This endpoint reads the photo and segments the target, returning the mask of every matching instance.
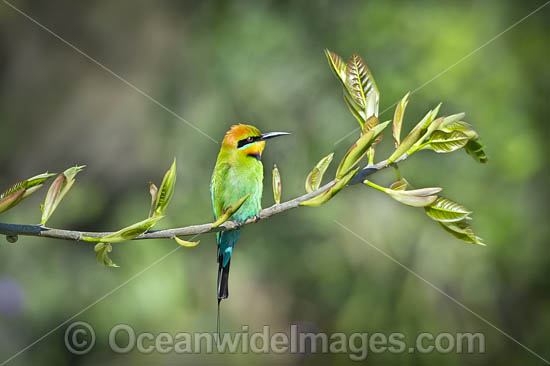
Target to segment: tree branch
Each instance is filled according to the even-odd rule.
[[[326,191],[334,185],[336,181],[332,180],[315,191],[285,202],[279,204],[275,204],[262,210],[257,217],[248,219],[246,222],[239,224],[232,221],[227,221],[218,227],[214,227],[209,223],[178,228],[159,230],[151,230],[131,240],[158,239],[172,239],[176,236],[188,236],[206,233],[232,230],[253,223],[266,219],[272,216],[300,206],[300,203],[310,199]],[[31,236],[44,237],[65,240],[81,241],[83,236],[99,238],[113,233],[111,232],[84,232],[50,228],[38,225],[23,225],[0,223],[0,234],[6,235],[10,242],[16,241],[18,236]],[[387,160],[380,162],[366,167],[358,171],[350,183],[351,184],[361,183],[366,177],[380,170],[388,167]],[[407,159],[407,154],[405,154],[394,163]]]

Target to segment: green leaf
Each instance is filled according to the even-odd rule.
[[[81,240],[94,242],[115,243],[126,241],[133,239],[149,230],[159,221],[164,217],[162,216],[154,216],[124,228],[114,233],[98,238],[83,236]]]
[[[176,158],[174,158],[173,162],[170,169],[165,173],[162,183],[159,189],[157,194],[156,199],[154,206],[153,216],[163,216],[168,206],[173,195],[175,189],[176,177]]]
[[[463,220],[456,222],[438,222],[444,230],[459,239],[463,241],[484,246],[486,245],[481,238],[475,235],[471,227],[467,221]]]
[[[486,154],[484,150],[485,148],[479,137],[478,133],[474,130],[473,130],[471,125],[465,122],[459,120],[455,120],[441,126],[440,129],[446,132],[459,131],[465,134],[469,138],[468,142],[464,145],[464,150],[470,155],[479,163],[487,163],[488,159]],[[461,117],[463,117],[463,113]]]
[[[330,154],[326,156],[320,160],[309,174],[306,179],[305,184],[305,188],[308,193],[311,193],[319,188],[322,181],[323,176],[333,159],[334,153],[330,153]]]
[[[316,207],[325,203],[337,194],[340,190],[344,188],[357,172],[360,168],[357,168],[347,173],[343,178],[337,180],[334,185],[326,191],[308,200],[304,201],[299,204],[302,206]]]
[[[280,203],[282,192],[282,184],[280,174],[278,169],[276,165],[275,164],[272,173],[272,183],[274,199],[275,203],[278,204]]]
[[[86,166],[75,166],[66,170],[56,178],[48,190],[44,203],[41,207],[42,214],[41,221],[41,225],[45,225],[46,223],[70,189],[74,183],[76,174],[82,170]]]
[[[462,113],[464,112],[452,115],[445,117],[444,118],[438,129],[443,130],[447,129],[450,126],[464,126],[464,125],[468,126],[469,125],[464,122],[461,120],[465,117],[465,113]],[[451,128],[451,130],[455,130],[453,129]],[[455,128],[459,130],[461,129]],[[445,132],[449,132],[451,131],[447,131]]]
[[[230,206],[226,208],[217,220],[213,223],[211,225],[212,228],[220,226],[222,224],[230,218],[235,212],[239,210],[239,209],[250,196],[252,194],[248,193]]]
[[[433,203],[437,198],[435,194],[441,191],[441,188],[434,187],[432,188],[427,188],[405,191],[407,190],[395,190],[387,189],[386,193],[392,197],[395,200],[403,204],[408,205],[414,207],[424,207],[429,205]]]
[[[484,150],[484,146],[480,139],[477,137],[473,137],[475,138],[471,138],[465,146],[465,151],[474,158],[477,162],[482,163],[486,163],[488,162],[488,158]]]
[[[181,239],[176,236],[175,235],[174,239],[178,244],[184,247],[193,247],[197,246],[200,242],[200,240],[195,242],[187,241]]]
[[[46,180],[55,175],[55,173],[47,173],[47,172],[16,183],[0,194],[0,213],[8,210],[16,205],[24,199],[28,197],[40,188]]]
[[[37,186],[42,186],[44,182],[50,178],[51,177],[56,175],[56,173],[50,173],[46,172],[35,176],[24,181],[25,183],[24,185],[26,190],[28,190]]]
[[[103,243],[101,242],[96,245],[95,244],[94,250],[96,254],[96,259],[98,263],[99,264],[103,266],[116,267],[120,267],[114,263],[113,262],[109,257],[108,255],[112,250],[112,246],[109,244]]]
[[[415,151],[410,152],[414,145],[418,145],[424,138],[424,136],[428,128],[433,121],[439,110],[441,104],[436,107],[436,110],[430,110],[423,118],[409,133],[387,160],[388,165],[392,163],[401,157],[405,153],[411,154]]]
[[[0,199],[3,199],[12,194],[20,190],[26,191],[25,190],[25,181],[21,181],[14,184],[7,189],[1,194],[0,195]]]
[[[24,189],[21,189],[13,191],[11,193],[2,195],[2,198],[0,198],[0,213],[6,211],[14,206],[18,203],[23,199],[23,195],[26,191]]]
[[[391,189],[380,186],[370,181],[366,180],[365,179],[364,184],[381,191],[387,194],[395,200],[403,204],[415,207],[423,207],[432,204],[437,198],[436,194],[440,192],[442,188],[436,187],[425,188],[406,191],[406,190],[401,189],[403,187],[403,182],[399,182],[396,186],[400,189]]]
[[[446,153],[454,151],[459,149],[465,146],[469,140],[469,137],[461,131],[455,130],[451,132],[446,132],[437,130],[432,133],[429,141],[421,149],[430,149],[436,152],[441,153]]]
[[[421,148],[423,143],[428,139],[429,139],[433,132],[438,129],[442,122],[443,124],[444,117],[436,118],[442,104],[443,103],[439,103],[434,109],[428,112],[427,117],[426,123],[424,127],[421,131],[421,137],[413,146],[413,148],[409,149],[408,153],[409,155]]]
[[[375,145],[379,143],[382,139],[384,135],[380,132],[376,138],[375,138],[371,144],[371,145],[367,150],[367,155],[369,165],[374,163],[375,148]],[[376,127],[379,123],[378,118],[375,116],[370,116],[364,124],[362,133],[364,134],[368,132],[370,130]]]
[[[410,93],[409,91],[398,104],[396,107],[393,119],[393,123],[392,127],[394,140],[396,149],[400,143],[400,138],[403,118],[406,108],[408,104],[408,100]]]
[[[437,197],[439,198],[429,206],[425,208],[426,213],[434,220],[441,222],[455,222],[463,220],[471,214],[471,212],[461,205],[446,198],[442,197]]]
[[[373,129],[380,124],[378,118],[375,116],[370,116],[366,121],[363,129],[362,132],[364,134]],[[381,130],[377,135],[372,144],[373,145],[377,144],[378,143],[382,140],[382,135]],[[388,125],[390,121],[387,121]]]
[[[343,97],[346,104],[348,108],[354,117],[355,117],[362,129],[364,128],[365,119],[365,114],[362,110],[358,110],[356,106],[351,102],[345,92],[344,91]]]
[[[16,183],[6,190],[0,195],[0,199],[1,199],[21,189],[26,191],[31,190],[33,193],[37,188],[41,187],[46,180],[55,175],[55,173],[48,173],[46,172],[28,179]],[[27,193],[24,198],[25,198],[29,195]]]
[[[357,164],[364,156],[368,149],[372,144],[380,133],[386,128],[391,121],[387,121],[377,125],[362,135],[349,149],[346,154],[343,158],[337,170],[336,175],[337,178],[341,178]]]
[[[346,65],[346,83],[347,89],[352,99],[365,113],[365,117],[378,116],[379,100],[379,92],[373,77],[370,71],[361,57],[356,54],[353,54]]]
[[[340,56],[333,52],[325,48],[325,54],[333,72],[342,83],[345,87],[346,83],[346,64]]]

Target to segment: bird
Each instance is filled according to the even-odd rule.
[[[251,125],[241,124],[235,124],[229,129],[224,136],[211,179],[211,197],[215,220],[225,212],[228,208],[245,195],[250,194],[248,198],[236,212],[229,218],[238,224],[258,215],[261,210],[261,202],[263,186],[263,165],[261,161],[262,154],[265,147],[266,140],[276,137],[291,134],[286,132],[279,132],[261,133],[259,129]],[[221,300],[229,297],[228,285],[229,273],[232,253],[241,233],[241,229],[235,230],[217,232],[217,256],[218,266],[217,289],[218,311],[218,332],[219,330],[219,310]]]

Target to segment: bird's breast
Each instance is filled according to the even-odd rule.
[[[263,186],[263,167],[257,160],[255,166],[250,166],[246,168],[241,167],[232,169],[229,173],[226,188],[228,195],[226,202],[226,206],[230,205],[245,195],[250,194],[250,196],[241,207],[233,216],[233,219],[239,221],[244,221],[250,217],[257,215],[261,209],[261,202]]]

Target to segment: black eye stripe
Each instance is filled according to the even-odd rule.
[[[239,141],[238,142],[238,148],[244,147],[244,146],[255,142],[261,139],[261,136],[250,136],[246,138]],[[251,137],[251,141],[249,140]]]

